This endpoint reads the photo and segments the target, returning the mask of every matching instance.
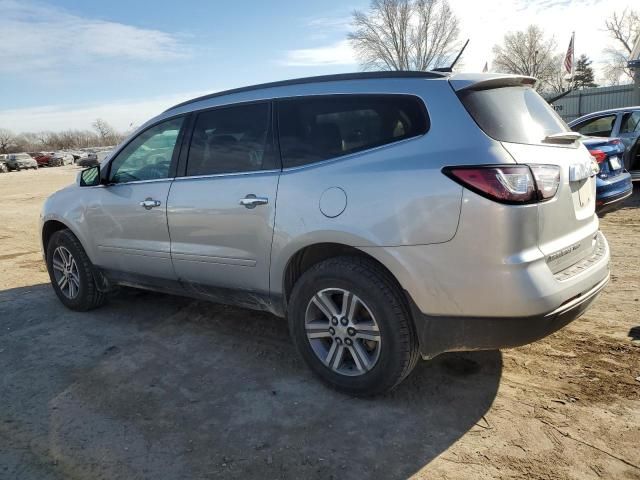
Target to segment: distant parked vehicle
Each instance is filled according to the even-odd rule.
[[[28,154],[31,156],[35,159],[39,167],[49,166],[50,165],[50,161],[53,155],[53,153],[49,152],[48,153],[44,152],[33,152]]]
[[[591,137],[616,137],[620,139],[625,147],[623,166],[630,172],[632,181],[640,181],[640,106],[631,107],[594,112],[579,118],[569,123],[570,129]]]
[[[53,155],[49,163],[51,167],[52,166],[62,166],[72,164],[74,163],[74,159],[73,155],[66,153],[61,152],[57,152],[53,154]]]
[[[7,166],[6,159],[6,155],[0,155],[0,173],[5,173],[9,171],[8,164]]]
[[[610,212],[619,208],[624,200],[633,193],[633,186],[630,173],[624,169],[623,158],[625,147],[621,140],[616,138],[585,137],[582,142],[596,160],[599,166],[599,170],[596,176],[596,212],[600,215]]]
[[[83,157],[77,160],[77,165],[83,167],[97,166],[99,163],[98,157],[96,153],[92,152],[88,153]]]
[[[38,165],[35,159],[34,159],[27,153],[20,153],[16,154],[8,154],[6,162],[9,170],[36,169],[38,168]]]

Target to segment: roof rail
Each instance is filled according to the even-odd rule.
[[[262,89],[293,85],[349,80],[359,80],[389,78],[423,78],[427,79],[444,78],[448,76],[447,74],[433,71],[376,71],[374,72],[346,73],[300,78],[273,82],[237,88],[205,95],[180,103],[169,108],[165,112],[170,111],[179,107],[200,101],[231,94],[239,93]]]

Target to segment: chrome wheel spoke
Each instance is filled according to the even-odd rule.
[[[364,348],[361,343],[356,341],[353,344],[351,351],[355,361],[356,365],[360,365],[359,370],[369,371],[372,367],[369,355]]]
[[[323,292],[320,292],[311,299],[314,303],[325,316],[330,320],[338,315],[339,315],[337,308],[335,304],[331,298]]]
[[[306,334],[309,339],[316,338],[328,338],[332,336],[328,330],[329,326],[329,323],[324,324],[315,323],[311,324],[306,324]]]
[[[369,332],[365,331],[363,332],[359,331],[355,334],[355,338],[358,339],[373,341],[377,342],[381,339],[380,338],[379,332]]]
[[[334,357],[330,359],[331,364],[331,368],[336,371],[338,371],[342,363],[344,355],[345,350],[345,346],[343,345],[338,345],[335,351]],[[336,343],[334,340],[334,344]]]
[[[356,309],[361,303],[360,299],[356,295],[350,294],[349,296],[345,295],[345,300],[343,303],[343,315],[348,319],[350,323],[353,323]]]
[[[72,299],[78,295],[80,288],[80,280],[78,266],[71,252],[65,246],[60,246],[55,249],[52,260],[52,272],[59,289],[67,298]]]
[[[368,323],[357,323],[353,325],[355,326],[355,328],[360,332],[374,332],[378,334],[379,336],[379,329],[377,325],[376,324]]]
[[[62,261],[65,267],[67,267],[69,262],[67,252],[65,248],[59,247],[57,250]]]
[[[324,364],[330,367],[332,358],[333,357],[337,349],[338,344],[334,341],[335,342],[332,342],[331,346],[328,351],[325,358],[323,360]]]
[[[364,368],[361,361],[359,357],[355,351],[353,345],[349,347],[348,348],[349,352],[353,360],[357,370],[360,371],[364,371]]]

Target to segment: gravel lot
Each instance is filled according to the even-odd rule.
[[[269,315],[182,298],[123,289],[103,308],[83,315],[66,310],[53,294],[40,254],[37,228],[40,205],[49,194],[74,180],[74,166],[0,175],[0,479],[76,479],[329,478],[556,478],[640,478],[640,189],[623,209],[604,218],[601,225],[612,247],[612,282],[586,315],[563,330],[535,344],[511,350],[443,355],[430,362],[421,362],[409,379],[389,395],[371,400],[352,399],[324,388],[299,360],[289,340],[286,323]]]

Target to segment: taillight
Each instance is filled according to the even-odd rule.
[[[605,154],[602,150],[594,149],[589,151],[590,153],[595,159],[599,164],[605,161],[607,157],[606,152]]]
[[[529,165],[533,174],[536,183],[537,189],[538,200],[548,200],[556,195],[560,182],[560,167],[553,165]]]
[[[442,170],[445,174],[466,188],[492,200],[508,204],[523,204],[546,200],[551,198],[556,194],[560,180],[560,167],[552,165],[516,165],[514,166],[480,166],[446,167]]]

